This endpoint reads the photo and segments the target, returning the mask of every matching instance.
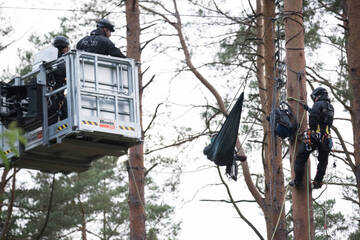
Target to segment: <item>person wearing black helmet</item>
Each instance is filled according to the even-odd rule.
[[[116,57],[126,58],[126,56],[121,52],[119,48],[115,47],[114,43],[110,39],[111,33],[115,31],[115,27],[109,20],[105,19],[101,19],[101,20],[97,22],[97,29],[93,30],[90,35],[83,38],[77,43],[76,47],[77,49],[99,54],[115,56]]]
[[[322,87],[317,87],[311,94],[311,98],[314,102],[313,107],[308,109],[309,113],[309,129],[304,132],[303,137],[303,141],[299,144],[294,166],[295,178],[289,184],[290,186],[299,187],[303,187],[303,180],[305,172],[305,165],[310,153],[317,149],[318,151],[318,160],[317,171],[313,182],[312,183],[312,189],[316,189],[321,188],[323,179],[325,174],[328,162],[328,157],[332,147],[332,140],[330,134],[330,127],[332,126],[334,115],[334,110],[327,93],[326,89]]]
[[[53,41],[53,46],[58,49],[58,58],[62,56],[64,54],[69,51],[69,39],[64,36],[58,35],[60,36],[56,36]]]
[[[51,97],[52,104],[49,108],[49,114],[51,119],[51,115],[55,116],[56,114],[56,119],[61,120],[67,118],[67,106],[66,97],[63,91]],[[53,77],[53,82],[49,81],[49,86],[54,90],[63,86],[66,84],[66,68],[65,63],[63,61],[56,65],[56,68],[52,71]],[[59,35],[55,37],[52,43],[54,47],[58,49],[58,58],[62,57],[64,54],[70,50],[69,45],[69,39],[64,36]],[[50,123],[52,123],[50,119]]]

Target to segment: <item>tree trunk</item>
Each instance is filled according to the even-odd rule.
[[[4,196],[5,188],[7,183],[7,179],[6,179],[8,175],[9,171],[9,169],[4,168],[1,179],[0,184],[0,213],[2,210],[4,198]],[[0,220],[0,224],[2,224],[2,220]]]
[[[267,120],[263,118],[263,124],[265,139],[265,157],[264,161],[265,181],[265,198],[266,204],[265,213],[265,217],[267,221],[267,233],[268,239],[287,239],[287,234],[285,216],[285,212],[281,210],[285,193],[284,184],[284,178],[282,165],[281,144],[277,137],[272,134]],[[269,116],[272,108],[277,106],[279,97],[278,91],[274,91],[276,74],[275,69],[275,28],[273,19],[275,19],[275,0],[264,0],[263,3],[264,27],[264,44],[265,80],[266,98],[264,98],[262,103],[263,109],[267,116]],[[279,217],[280,219],[279,226],[276,226]],[[281,217],[279,215],[281,211]]]
[[[86,221],[84,220],[81,227],[82,238],[80,239],[84,240],[87,240],[86,227]]]
[[[351,117],[353,129],[354,149],[355,169],[353,169],[356,177],[356,184],[357,184],[359,203],[360,201],[360,97],[358,93],[360,92],[360,47],[359,43],[360,35],[360,1],[356,0],[347,0],[348,8],[348,46],[347,51],[349,68],[350,86],[352,94],[351,103],[351,110],[352,108]]]
[[[2,226],[1,233],[1,240],[9,239],[7,237],[7,236],[9,228],[11,223],[11,219],[13,210],[13,206],[15,198],[16,180],[16,172],[17,174],[16,168],[13,168],[13,173],[14,171],[12,178],[12,183],[11,196],[9,200],[8,206],[7,213],[4,225]]]
[[[128,201],[130,221],[130,240],[146,240],[145,221],[145,212],[144,189],[144,152],[143,143],[134,147],[130,148],[129,168],[128,172],[129,178],[129,197]],[[139,17],[140,13],[138,0],[126,0],[127,40],[127,56],[134,59],[140,63],[141,58],[140,35],[140,28]],[[138,69],[139,93],[140,117],[141,129],[142,127],[142,78],[140,64]]]
[[[292,97],[303,100],[305,103],[307,98],[305,72],[304,39],[304,33],[302,13],[303,7],[302,0],[285,0],[284,11],[286,50],[286,54],[287,74],[288,78],[287,83],[287,91],[288,97]],[[308,163],[305,168],[305,187],[301,189],[293,188],[292,199],[293,197],[293,209],[294,239],[296,240],[309,240],[314,238],[313,216],[312,207],[312,196],[311,191],[308,191],[308,186],[310,179],[310,159],[308,159]],[[297,119],[301,125],[299,131],[302,132],[307,128],[307,116],[303,108],[294,102],[291,102],[291,107],[297,115]],[[301,138],[298,136],[295,141],[290,143],[290,157],[292,173],[292,176],[294,176],[293,164],[296,156],[296,147],[301,142]]]

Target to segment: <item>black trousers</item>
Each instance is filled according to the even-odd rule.
[[[311,135],[311,144],[307,147],[312,147],[307,149],[306,144],[303,142],[299,145],[294,165],[295,175],[295,183],[302,183],[304,178],[305,170],[305,165],[309,157],[310,153],[317,149],[318,151],[318,162],[316,175],[314,181],[321,183],[326,172],[328,161],[328,157],[331,150],[331,138],[318,139],[317,137]]]

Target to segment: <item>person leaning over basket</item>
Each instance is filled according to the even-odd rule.
[[[93,30],[90,35],[83,38],[77,43],[76,48],[80,50],[83,50],[88,52],[112,56],[116,57],[125,58],[127,57],[121,52],[119,48],[115,47],[114,43],[110,39],[111,33],[115,31],[115,27],[109,20],[105,19],[101,19],[101,20],[97,22],[97,29]]]

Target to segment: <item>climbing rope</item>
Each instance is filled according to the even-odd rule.
[[[285,204],[286,194],[289,188],[289,186],[288,184],[285,190],[284,197],[284,199],[281,208],[278,218],[277,223],[274,229],[271,240],[273,240],[274,237],[280,222],[282,212]],[[295,142],[293,152],[292,159],[294,159],[296,151],[297,143],[297,139],[300,133],[299,134],[299,130],[298,130],[295,137]],[[301,120],[300,125],[301,125],[305,117],[305,111],[304,113]]]
[[[231,106],[240,92],[240,91],[243,87],[243,91],[244,91],[247,85],[248,77],[249,79],[251,69],[254,64],[254,62],[251,63],[253,64],[251,64],[245,77],[245,82],[244,80],[242,84],[241,84],[237,90],[237,91],[234,97],[233,97],[226,110],[227,113],[231,107]],[[217,126],[215,130],[215,132],[217,132],[223,121],[225,117],[225,116],[223,113],[222,119]]]
[[[286,199],[286,195],[289,189],[289,185],[287,185],[285,189],[283,201],[282,200],[282,205],[280,211],[275,227],[272,235],[271,240],[273,240],[278,227],[280,222],[281,217],[285,204]]]
[[[326,207],[328,199],[328,181],[326,181],[326,188],[325,197],[324,212],[324,227],[326,236],[328,236],[327,221],[327,211]]]
[[[307,239],[311,239],[311,226],[310,219],[311,221],[310,212],[310,186],[309,188],[310,182],[309,169],[308,162],[309,164],[309,160],[306,165],[307,171],[307,179],[306,183],[307,187],[307,208],[308,212],[307,210],[308,224],[308,236],[309,238]]]
[[[130,158],[127,162],[129,165],[129,169],[130,173],[129,173],[133,179],[136,190],[137,195],[140,202],[145,212],[145,203],[144,203],[141,195],[140,192],[139,188],[136,182],[135,173],[134,175],[133,169],[139,170],[138,168],[134,167],[132,167],[131,162]]]
[[[271,160],[269,165],[272,172],[272,176],[276,176],[276,168],[275,161],[277,154],[277,144],[278,146],[277,138],[275,133],[275,129],[276,121],[274,108],[278,107],[279,103],[278,94],[281,98],[287,94],[282,91],[285,84],[282,78],[282,70],[281,65],[282,53],[282,49],[280,45],[281,37],[281,33],[280,29],[281,29],[278,19],[274,18],[271,22],[275,25],[276,31],[276,46],[277,50],[275,53],[274,59],[275,59],[273,72],[274,76],[274,83],[273,87],[271,107],[270,118],[270,124],[271,134],[270,138],[271,154]],[[271,198],[272,199],[276,199],[277,185],[273,183],[273,179],[270,176],[269,183],[269,190]],[[280,2],[276,0],[276,7],[280,10]],[[273,202],[271,199],[270,204],[270,207],[273,208]],[[272,234],[274,235],[276,231]],[[279,217],[280,220],[280,214]]]
[[[301,29],[292,36],[291,35],[285,43],[286,50],[295,51],[303,51],[305,48],[288,47],[289,42],[293,41],[295,39],[300,36],[304,32],[304,28],[303,24],[301,20],[298,21],[297,18],[303,19],[303,15],[302,11],[282,11],[283,21],[291,21],[296,23],[301,26]],[[310,199],[309,183],[310,185],[309,176],[309,161],[307,167],[307,193],[308,227],[308,231],[309,239],[311,239],[310,204]],[[298,99],[300,98],[301,82],[303,76],[305,75],[304,72],[294,70],[289,66],[285,64],[286,68],[292,73],[296,74],[297,76],[299,88],[298,95]],[[298,140],[298,136],[300,133],[298,129],[295,140],[292,159],[295,161],[297,144]],[[306,111],[304,111],[300,122],[299,129],[302,125],[303,121],[305,117]],[[271,240],[274,238],[278,226],[278,222],[272,236]],[[298,105],[297,107],[296,116],[298,119],[300,110]],[[280,221],[281,214],[277,220]],[[283,202],[282,209],[285,203]]]

